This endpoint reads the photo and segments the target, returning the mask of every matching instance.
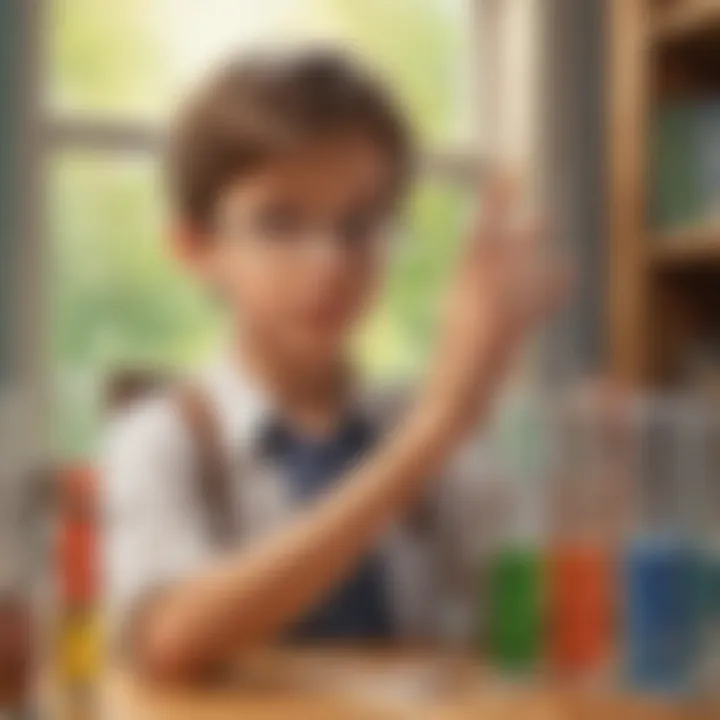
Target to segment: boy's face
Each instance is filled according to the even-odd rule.
[[[291,155],[272,161],[250,177],[237,182],[219,199],[215,235],[202,244],[194,265],[221,295],[244,326],[274,348],[301,361],[320,362],[338,353],[353,323],[361,315],[372,298],[382,274],[387,247],[388,201],[391,179],[389,161],[379,148],[361,137],[349,136],[323,140]]]

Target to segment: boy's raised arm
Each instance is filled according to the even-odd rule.
[[[412,502],[428,478],[435,476],[465,434],[484,416],[522,340],[547,313],[561,294],[564,272],[548,263],[531,228],[510,231],[511,194],[506,185],[497,182],[489,192],[484,217],[471,239],[451,286],[436,355],[425,386],[405,419],[333,492],[277,533],[221,561],[197,577],[170,588],[149,607],[135,627],[135,659],[140,669],[152,677],[171,681],[189,678],[232,654],[272,638],[307,610],[348,573],[388,523]]]

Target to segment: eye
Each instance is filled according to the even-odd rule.
[[[297,237],[302,233],[303,225],[302,214],[294,207],[284,204],[268,205],[259,210],[253,224],[255,233],[262,238],[274,241],[286,241]]]

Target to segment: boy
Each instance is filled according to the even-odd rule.
[[[231,467],[232,479],[218,509],[234,516],[235,528],[219,544],[205,521],[205,510],[195,491],[200,464],[187,419],[176,399],[165,394],[137,404],[117,420],[110,434],[106,463],[108,593],[112,622],[139,670],[165,680],[189,679],[250,646],[282,635],[349,640],[433,634],[460,612],[455,593],[467,537],[459,539],[460,512],[473,512],[472,503],[458,495],[476,486],[441,473],[454,449],[486,410],[522,338],[547,310],[557,284],[555,271],[529,274],[537,255],[532,236],[509,228],[510,192],[499,184],[489,192],[488,209],[453,280],[434,361],[421,391],[402,411],[362,390],[347,357],[347,336],[379,285],[388,244],[387,229],[400,206],[412,172],[412,149],[402,118],[382,89],[345,59],[325,52],[233,62],[201,89],[184,110],[170,143],[169,172],[175,243],[187,266],[225,302],[234,325],[231,347],[222,360],[195,381],[217,424],[221,461]]]

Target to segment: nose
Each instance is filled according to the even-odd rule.
[[[346,267],[350,261],[350,254],[348,245],[336,234],[329,231],[315,234],[309,244],[307,256],[315,267],[327,270],[337,270]]]

